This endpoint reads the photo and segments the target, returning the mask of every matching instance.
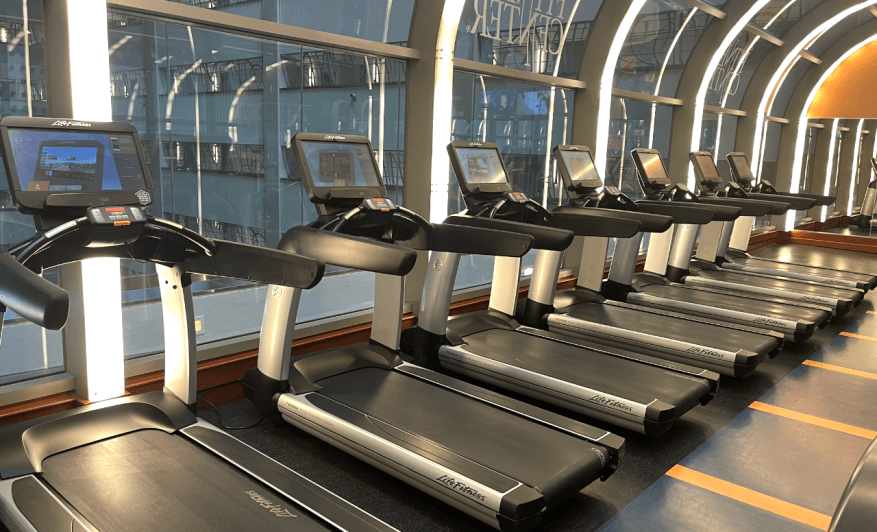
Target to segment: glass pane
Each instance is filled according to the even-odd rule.
[[[669,151],[670,132],[672,125],[672,106],[654,104],[621,98],[613,98],[610,116],[610,128],[607,155],[607,166],[604,176],[604,183],[618,188],[633,199],[640,199],[644,197],[630,153],[634,148],[656,148],[665,156]]]
[[[573,78],[577,76],[581,66],[583,51],[594,20],[603,0],[583,0],[579,2],[566,2],[562,0],[547,0],[543,2],[512,0],[467,0],[462,11],[455,48],[455,57],[521,70]]]
[[[385,43],[405,45],[408,39],[409,28],[415,0],[302,0],[278,2],[273,0],[169,0],[174,2],[212,10],[285,24],[293,26]]]
[[[6,53],[0,54],[0,72],[4,73],[0,81],[0,116],[47,116],[47,96],[43,25],[41,19],[42,1],[28,1],[28,32],[25,33],[22,2],[5,2],[0,5],[0,43]],[[0,346],[0,385],[61,372],[63,365],[60,331],[46,331],[20,317],[8,309],[3,317],[2,342]],[[5,171],[0,163],[0,247],[6,249],[33,236],[36,232],[32,216],[19,213],[13,203]],[[43,276],[57,284],[57,271],[47,270]]]
[[[679,77],[701,35],[713,18],[705,12],[667,0],[648,0],[642,8],[625,41],[618,59],[613,87],[641,93],[675,97]]]
[[[401,201],[403,190],[404,123],[406,63],[266,41],[111,12],[108,20],[114,119],[135,123],[148,154],[148,165],[158,193],[151,210],[155,216],[171,219],[204,236],[275,248],[285,230],[316,220],[316,211],[302,192],[300,176],[290,140],[299,131],[368,135],[383,168],[391,198]],[[267,288],[247,282],[208,278],[193,283],[199,345],[258,332]],[[152,266],[123,260],[122,269],[125,282],[125,356],[137,356],[163,351],[159,296]],[[368,309],[373,301],[373,275],[332,270],[320,285],[303,296],[298,318],[302,322]],[[336,297],[339,290],[345,290],[346,298]]]
[[[804,141],[802,175],[797,192],[806,193],[810,193],[814,175],[816,169],[815,166],[817,161],[816,152],[817,139],[820,129],[815,127],[808,127]],[[799,210],[795,212],[795,219],[801,219],[807,217],[808,210]]]
[[[550,162],[550,150],[556,145],[570,142],[572,126],[573,91],[493,78],[462,72],[455,72],[453,93],[452,140],[464,140],[494,142],[499,145],[514,189],[551,208],[563,200],[554,167]],[[493,259],[473,256],[463,258],[455,285],[457,289],[488,284],[492,277]],[[448,214],[458,213],[466,208],[453,170],[449,170],[448,191]],[[535,254],[531,253],[524,258],[524,269],[532,266]]]

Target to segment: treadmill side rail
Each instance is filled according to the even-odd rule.
[[[45,532],[57,530],[68,530],[72,532],[86,532],[94,529],[86,523],[32,474],[20,478],[0,481],[0,520],[13,532]]]
[[[195,424],[180,431],[202,446],[223,458],[229,463],[272,488],[342,530],[355,531],[365,530],[389,532],[395,529],[369,514],[363,512],[350,503],[260,452],[206,422],[200,420]]]
[[[543,425],[553,428],[582,439],[599,444],[608,448],[612,456],[610,464],[615,465],[624,454],[625,442],[623,438],[614,434],[580,422],[570,418],[532,405],[447,376],[442,374],[430,371],[413,364],[405,363],[395,368],[395,370],[463,394],[470,397],[537,422]]]
[[[286,421],[322,439],[326,439],[341,449],[453,506],[495,528],[500,528],[497,516],[505,496],[518,489],[529,490],[530,506],[536,505],[537,513],[541,513],[544,503],[539,492],[527,487],[512,479],[471,462],[471,466],[490,478],[480,481],[446,467],[415,452],[390,441],[385,434],[372,434],[367,428],[376,421],[342,404],[314,394],[295,395],[285,394],[279,398],[278,407]],[[317,405],[311,400],[318,400],[321,404]]]

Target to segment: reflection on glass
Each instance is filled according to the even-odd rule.
[[[461,15],[455,47],[455,57],[520,70],[572,78],[577,77],[582,64],[583,52],[594,20],[603,0],[583,0],[579,2],[567,2],[560,0],[472,0],[466,2]]]
[[[409,28],[415,0],[302,0],[278,2],[274,0],[169,0],[177,3],[309,29],[379,42],[395,44],[404,44],[408,39]]]
[[[5,53],[0,54],[0,69],[3,73],[0,83],[0,116],[47,116],[47,93],[44,45],[44,29],[40,20],[32,18],[33,13],[42,13],[42,1],[29,1],[28,8],[29,17],[26,28],[21,1],[4,3],[0,13],[0,43]],[[63,361],[60,331],[46,331],[8,310],[3,316],[2,344],[0,344],[0,385],[57,373],[63,370]],[[33,236],[35,232],[33,217],[19,213],[13,203],[4,167],[0,164],[0,246],[4,249]],[[57,271],[53,269],[45,272],[43,276],[57,284]]]
[[[405,62],[277,43],[112,12],[108,18],[113,119],[134,123],[144,143],[157,197],[152,207],[153,215],[170,219],[206,236],[274,248],[286,230],[316,220],[316,212],[302,192],[300,172],[290,142],[297,131],[366,135],[376,149],[390,197],[401,202],[403,191],[405,86],[407,75]],[[199,345],[258,332],[266,290],[248,283],[209,278],[193,282]],[[138,356],[162,351],[160,304],[152,267],[123,260],[125,290],[126,356]],[[332,270],[321,284],[304,295],[299,322],[368,309],[372,304],[369,278]],[[344,289],[346,298],[337,298],[337,290]],[[234,7],[232,2],[216,8]]]

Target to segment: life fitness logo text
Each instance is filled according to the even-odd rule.
[[[298,516],[286,509],[261,495],[255,491],[245,491],[244,493],[249,496],[255,502],[268,510],[277,517],[292,517],[294,518]]]
[[[456,481],[455,479],[446,475],[443,475],[436,480],[451,489],[462,493],[476,500],[481,501],[485,501],[485,496],[474,489],[461,482]]]
[[[54,122],[53,121],[52,126],[75,127],[92,127],[91,123],[72,121],[58,120]]]
[[[332,135],[328,135],[324,137],[324,140],[346,140],[345,136]]]
[[[482,143],[474,142],[472,142],[467,145],[470,147],[478,147],[482,146]]]

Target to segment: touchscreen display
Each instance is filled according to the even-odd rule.
[[[457,147],[455,150],[463,172],[463,178],[469,185],[488,184],[507,184],[507,177],[498,151],[492,148],[466,147]]]
[[[301,144],[307,166],[315,187],[341,187],[345,188],[366,187],[382,187],[373,155],[368,144],[309,141],[302,141]]]
[[[647,179],[654,181],[663,180],[669,180],[662,161],[660,155],[655,153],[647,153],[641,155],[641,160]]]
[[[745,157],[741,156],[729,156],[734,162],[737,173],[740,178],[752,180],[754,176],[748,163]]]
[[[590,153],[586,151],[561,151],[562,158],[572,181],[575,183],[582,182],[590,182],[601,181],[597,173],[595,165]]]
[[[695,158],[702,173],[704,179],[711,181],[722,181],[722,179],[718,172],[717,168],[713,161],[712,157],[708,155],[696,155]]]
[[[10,150],[18,178],[20,190],[53,192],[76,191],[80,192],[124,190],[136,191],[148,188],[133,134],[122,132],[107,133],[9,128]]]

